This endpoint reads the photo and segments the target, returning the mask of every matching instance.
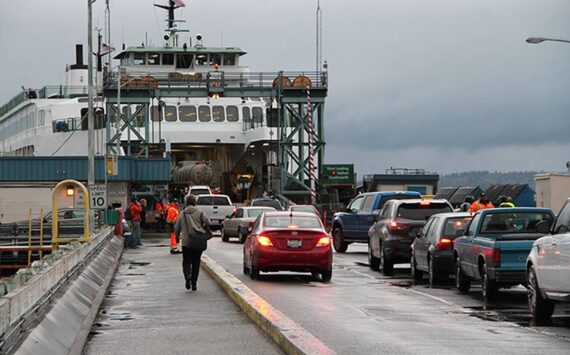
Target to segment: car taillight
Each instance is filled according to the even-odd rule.
[[[441,238],[439,242],[438,242],[436,246],[436,250],[439,251],[449,250],[452,248],[453,242],[453,241],[447,238]]]
[[[493,249],[492,260],[495,267],[498,266],[500,266],[501,261],[500,254],[500,249]]]
[[[393,220],[388,223],[388,227],[392,230],[402,230],[406,228],[408,224],[400,223],[397,222]]]
[[[274,246],[269,238],[270,237],[260,235],[260,236],[257,237],[258,244],[262,246]]]
[[[329,246],[331,243],[330,237],[326,236],[325,237],[321,237],[316,245],[316,247],[322,247]]]

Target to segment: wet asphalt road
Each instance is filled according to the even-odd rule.
[[[239,278],[262,297],[340,354],[368,354],[381,352],[393,354],[490,354],[561,354],[570,353],[570,310],[558,307],[552,324],[541,326],[532,325],[526,303],[526,290],[522,287],[502,291],[497,303],[485,304],[480,295],[480,288],[475,284],[469,295],[458,294],[451,284],[431,289],[426,281],[415,285],[411,281],[408,264],[397,265],[394,277],[384,277],[381,273],[370,270],[367,263],[367,246],[363,244],[352,244],[346,254],[334,254],[334,266],[332,282],[325,285],[308,275],[283,272],[262,274],[259,280],[252,281],[242,273],[242,245],[232,239],[230,243],[224,243],[216,237],[210,244],[207,254]]]
[[[281,350],[250,320],[205,271],[200,272],[197,292],[185,291],[181,268],[182,255],[169,255],[168,237],[166,233],[158,235],[145,233],[143,237],[144,247],[135,250],[131,249],[125,250],[112,282],[89,337],[89,341],[84,350],[84,354],[134,354],[138,355],[151,354],[260,354],[282,354]]]

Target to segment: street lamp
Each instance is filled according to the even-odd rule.
[[[541,43],[545,41],[550,41],[559,42],[570,43],[570,40],[556,39],[552,38],[536,37],[530,37],[526,39],[526,42],[530,44],[537,44]]]

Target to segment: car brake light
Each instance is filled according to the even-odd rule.
[[[498,266],[500,266],[501,261],[500,254],[500,249],[493,249],[492,260],[495,267]]]
[[[389,222],[388,227],[392,230],[401,230],[405,228],[406,228],[407,224],[397,222],[393,220]]]
[[[437,251],[450,250],[453,244],[452,240],[451,240],[447,238],[441,238],[439,242],[437,243],[436,248]]]
[[[425,206],[430,205],[430,202],[428,201],[421,201],[420,204],[421,206]]]
[[[258,244],[262,246],[273,246],[272,242],[271,241],[268,236],[262,236],[262,235],[257,237]]]
[[[300,228],[296,225],[290,224],[292,225],[288,225],[289,230],[290,229],[293,229]]]
[[[316,247],[322,247],[329,246],[331,243],[330,237],[326,236],[327,237],[321,237],[316,245]]]

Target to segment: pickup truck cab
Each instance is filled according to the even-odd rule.
[[[218,195],[199,195],[197,198],[197,205],[209,218],[211,222],[210,226],[212,230],[218,230],[222,228],[222,223],[225,218],[233,213],[235,209],[229,197],[226,195],[216,194]]]
[[[526,261],[534,241],[541,237],[548,232],[555,218],[553,212],[546,208],[495,208],[480,211],[475,214],[464,235],[454,240],[454,251],[456,286],[459,292],[468,293],[472,280],[480,281],[482,286],[482,294],[486,301],[496,298],[499,288],[526,283]]]
[[[349,203],[345,211],[335,213],[333,217],[332,227],[333,245],[336,252],[342,253],[346,252],[349,244],[355,242],[369,243],[368,232],[373,223],[368,216],[375,216],[387,201],[395,199],[416,199],[421,198],[421,194],[413,191],[381,191],[375,192],[364,193],[357,196]]]

